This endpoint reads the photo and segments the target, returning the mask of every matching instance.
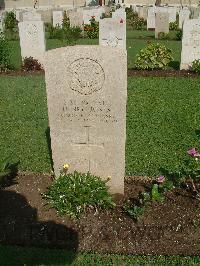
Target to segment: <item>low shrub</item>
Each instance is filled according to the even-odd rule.
[[[173,59],[171,49],[167,48],[166,47],[165,45],[157,43],[150,43],[143,49],[140,52],[136,57],[135,67],[136,69],[145,70],[165,69]]]
[[[75,43],[81,36],[82,31],[79,27],[75,27],[69,28],[65,27],[61,28],[62,27],[57,27],[49,26],[48,24],[49,35],[49,39],[57,39],[63,42],[66,41],[68,45]]]
[[[10,69],[11,69],[10,61],[11,51],[10,46],[9,48],[9,43],[5,37],[3,33],[0,33],[0,72],[4,72]]]
[[[168,33],[160,32],[158,34],[158,38],[161,39],[169,39],[169,34]]]
[[[192,62],[192,67],[191,67],[193,71],[199,74],[200,74],[200,59],[196,60]]]
[[[96,209],[96,207],[109,208],[115,206],[112,197],[109,193],[106,184],[108,180],[104,181],[98,177],[94,176],[89,173],[80,173],[76,171],[73,173],[62,173],[58,179],[56,179],[48,189],[48,191],[42,196],[47,200],[50,207],[56,209],[60,215],[68,215],[72,218],[80,218],[81,214],[88,208]]]
[[[99,34],[99,24],[95,19],[95,17],[92,17],[90,20],[90,24],[85,24],[84,27],[84,32],[85,32],[87,37],[91,39],[93,39],[98,38]]]
[[[12,12],[6,12],[4,22],[5,28],[6,30],[10,30],[13,31],[15,27],[16,29],[17,25],[17,21],[16,18],[15,13],[11,11]]]
[[[178,22],[176,21],[172,22],[170,22],[169,25],[169,30],[173,31],[178,30]]]
[[[38,61],[39,60],[37,60],[32,57],[27,57],[25,58],[24,59],[22,65],[22,67],[21,67],[23,71],[28,71],[26,72],[33,71],[37,71],[42,70],[42,66],[41,65]]]
[[[142,18],[139,18],[137,13],[132,10],[132,8],[126,8],[125,10],[126,12],[127,24],[132,27],[132,28],[136,30],[140,30],[144,29],[146,25],[146,21]]]
[[[128,24],[133,28],[131,29],[140,30],[144,29],[145,25],[146,27],[146,21],[142,18],[137,17],[139,16],[133,16],[135,17],[131,17],[128,21]]]
[[[183,29],[179,29],[176,34],[176,38],[177,40],[181,40],[182,38],[182,33],[183,35],[182,30]]]

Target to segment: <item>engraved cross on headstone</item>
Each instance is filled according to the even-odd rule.
[[[84,126],[85,131],[86,135],[86,137],[85,141],[75,142],[73,142],[73,145],[74,147],[78,147],[82,149],[87,148],[92,149],[93,153],[93,156],[95,156],[94,149],[98,148],[97,149],[97,153],[101,148],[101,150],[104,149],[104,143],[91,142],[90,135],[90,130],[91,126]],[[91,158],[91,152],[87,152],[89,153],[85,153],[85,156],[88,156],[87,161],[88,159],[88,169],[87,169],[90,173],[92,170],[92,162],[94,159],[95,158]]]

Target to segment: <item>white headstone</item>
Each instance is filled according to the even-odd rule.
[[[90,46],[71,46],[48,51],[45,57],[45,73],[50,131],[52,152],[55,175],[59,176],[59,171],[66,162],[70,165],[69,171],[89,172],[104,179],[111,178],[109,184],[111,193],[124,193],[125,157],[126,121],[127,76],[127,56],[125,50],[110,47]]]
[[[154,7],[150,7],[148,10],[147,23],[147,29],[155,29],[155,12],[156,12]]]
[[[105,12],[103,7],[98,7],[100,8],[86,8],[82,9],[83,17],[83,23],[86,24],[90,24],[90,20],[91,20],[93,16],[97,22],[99,22],[101,18],[103,13]]]
[[[176,21],[176,17],[177,11],[176,7],[168,7],[169,17],[169,24],[171,22],[175,22]]]
[[[122,19],[126,24],[126,13],[124,9],[120,8],[121,9],[118,9],[114,12],[112,12],[112,18],[115,18],[119,20]]]
[[[21,54],[22,58],[29,57],[33,57],[33,58],[38,60],[43,65],[43,61],[45,49],[45,40],[44,33],[45,35],[44,27],[44,23],[41,21],[23,21],[25,22],[20,22],[18,23],[19,31],[20,42],[21,50]]]
[[[190,10],[188,8],[184,8],[180,10],[179,15],[179,28],[182,28],[183,26],[184,21],[189,20],[190,14]]]
[[[34,10],[31,11],[30,9],[30,11],[22,12],[23,21],[41,21],[41,14],[38,13]]]
[[[126,49],[126,24],[122,18],[119,19],[115,18],[104,18],[106,19],[102,19],[99,23],[99,45],[102,46],[107,46],[116,47],[124,49]]]
[[[180,68],[183,69],[189,69],[191,66],[193,61],[197,59],[200,59],[200,19],[194,19],[192,20],[188,20],[184,22],[183,27],[182,49],[181,56],[181,63]]]
[[[73,10],[69,12],[68,11],[68,15],[70,22],[70,27],[81,27],[82,29],[83,25],[83,13],[80,11]]]
[[[63,21],[63,11],[53,11],[53,26],[56,27],[62,27]]]
[[[169,33],[169,13],[165,12],[164,13],[158,12],[155,15],[155,38],[158,38],[160,33],[165,33],[165,34]]]

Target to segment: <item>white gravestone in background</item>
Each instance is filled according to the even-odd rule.
[[[24,21],[26,22],[22,22],[18,23],[19,31],[21,54],[22,58],[29,57],[33,57],[33,58],[38,60],[41,64],[43,64],[43,60],[45,49],[45,40],[44,33],[45,35],[44,27],[44,23],[41,21]]]
[[[115,18],[119,20],[122,19],[126,24],[126,14],[125,10],[120,8],[121,9],[118,9],[114,12],[112,12],[112,18]]]
[[[101,18],[103,13],[105,12],[103,7],[99,7],[97,8],[86,8],[82,9],[83,19],[83,23],[86,24],[90,24],[90,20],[91,20],[93,16],[97,22],[99,22]]]
[[[165,33],[165,34],[169,33],[169,14],[167,12],[161,13],[162,12],[157,12],[155,15],[155,38],[158,38],[160,33]]]
[[[41,14],[37,13],[37,12],[33,10],[31,11],[22,12],[22,15],[23,21],[41,21]]]
[[[78,11],[74,11],[69,13],[70,27],[78,27],[83,28],[83,16],[82,12]]]
[[[168,7],[169,19],[169,24],[171,22],[175,22],[176,21],[176,17],[177,11],[176,7]]]
[[[58,27],[62,27],[63,21],[63,12],[61,11],[53,11],[53,26],[56,27],[57,26]]]
[[[116,47],[124,49],[126,49],[126,24],[122,18],[104,18],[106,19],[102,19],[99,23],[99,45],[102,46],[107,46]]]
[[[197,59],[200,59],[200,19],[194,19],[192,20],[188,20],[184,22],[183,29],[182,48],[181,57],[181,62],[180,69],[189,69],[191,66],[193,61]]]
[[[179,28],[181,29],[183,26],[184,21],[189,20],[190,14],[190,10],[188,8],[184,8],[180,10],[179,15]]]
[[[154,7],[150,7],[148,10],[147,21],[147,29],[155,29],[155,12],[156,12]]]
[[[125,157],[126,121],[127,78],[127,55],[125,50],[110,47],[90,46],[73,46],[56,49],[46,52],[45,61],[45,73],[49,121],[52,153],[55,173],[57,177],[64,163],[68,163],[70,166],[69,171],[89,172],[104,179],[111,178],[109,184],[111,193],[124,193]]]

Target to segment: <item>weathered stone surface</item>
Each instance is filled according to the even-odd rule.
[[[175,22],[176,20],[177,8],[175,7],[168,7],[169,19],[169,24],[171,22]]]
[[[156,13],[155,7],[151,7],[148,9],[147,24],[147,29],[155,29],[155,11]]]
[[[105,12],[103,7],[98,7],[94,8],[96,7],[89,8],[91,7],[87,7],[82,9],[83,19],[83,23],[86,24],[90,24],[90,21],[92,17],[95,17],[95,20],[99,22],[101,18],[103,13]]]
[[[41,21],[41,14],[38,13],[34,10],[29,10],[31,11],[27,11],[23,13],[22,12],[23,21]]]
[[[182,28],[183,27],[183,23],[187,20],[189,20],[190,14],[190,10],[188,8],[184,8],[180,10],[179,15],[179,28]]]
[[[197,59],[200,59],[200,19],[194,19],[192,20],[188,20],[184,22],[183,29],[182,47],[181,58],[181,64],[180,68],[183,69],[189,69],[191,66],[193,61]]]
[[[155,38],[158,38],[160,33],[167,33],[165,34],[169,33],[169,13],[165,12],[164,13],[158,12],[157,12],[155,16]]]
[[[56,27],[57,26],[62,27],[63,21],[63,11],[53,11],[53,26]]]
[[[99,45],[104,46],[108,46],[121,48],[126,49],[126,25],[125,21],[121,18],[106,18],[99,21]]]
[[[83,28],[83,13],[81,11],[75,10],[71,10],[67,11],[67,14],[69,18],[70,22],[70,26],[73,27],[78,27]]]
[[[45,50],[44,23],[41,21],[26,21],[18,23],[19,31],[20,42],[21,50],[21,54],[22,58],[29,57],[33,57],[33,58],[38,60],[42,65],[43,63],[43,59]]]
[[[121,9],[118,9],[114,12],[112,12],[112,18],[116,18],[118,21],[123,20],[124,23],[126,23],[126,13],[124,9],[120,8]]]
[[[51,143],[55,174],[59,176],[59,171],[64,163],[70,164],[70,171],[90,172],[105,179],[109,176],[111,177],[109,184],[111,193],[124,193],[125,157],[126,119],[127,79],[127,56],[125,50],[110,47],[90,46],[73,46],[52,50],[47,52],[45,58],[45,74],[47,94],[49,120],[51,139]]]

